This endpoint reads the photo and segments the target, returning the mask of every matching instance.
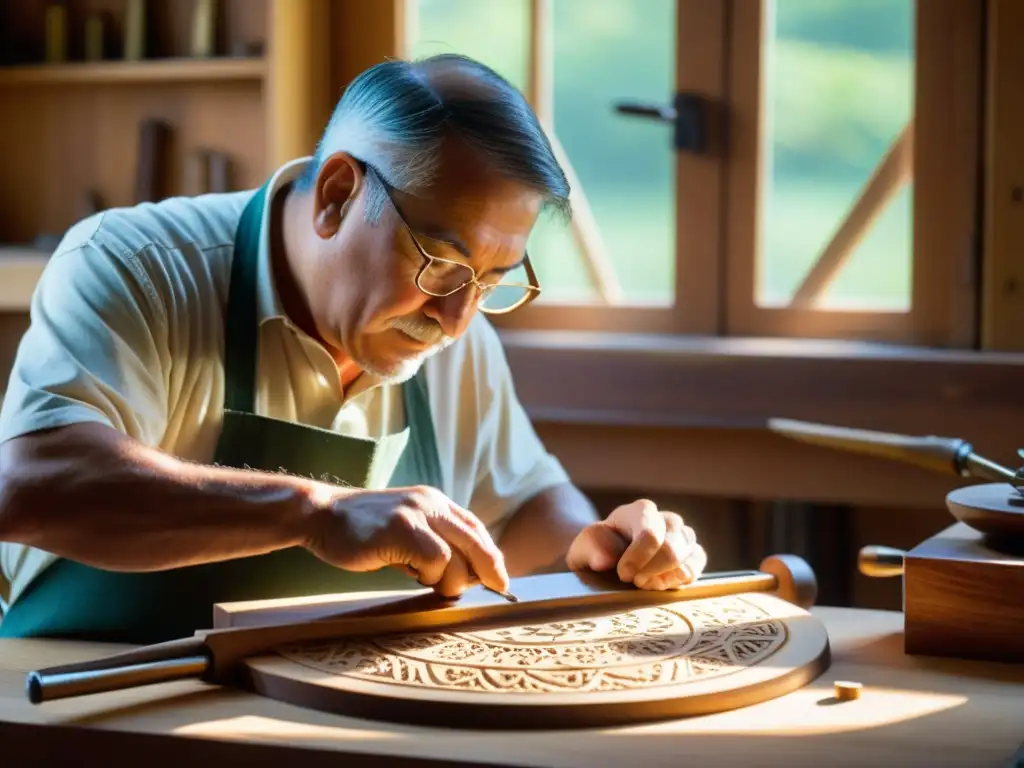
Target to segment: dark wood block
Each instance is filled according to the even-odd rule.
[[[168,179],[168,168],[172,131],[171,126],[159,119],[148,119],[142,121],[139,127],[138,162],[136,172],[135,203],[157,202],[167,197]]]
[[[1024,662],[1024,553],[998,551],[987,545],[982,534],[963,524],[955,524],[906,553],[904,570],[905,651],[909,654],[996,661]]]

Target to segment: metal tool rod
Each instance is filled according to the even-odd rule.
[[[519,603],[519,598],[515,595],[510,592],[505,592],[493,589],[489,587],[483,587],[488,591],[501,597],[507,601],[511,603]]]
[[[924,435],[909,435],[843,427],[786,419],[769,419],[768,426],[771,431],[808,444],[888,459],[916,465],[928,470],[946,474],[954,474],[997,482],[1007,482],[1016,486],[1014,471],[974,452],[973,446],[963,439]]]
[[[972,452],[964,460],[964,469],[970,476],[995,482],[1007,482],[1013,484],[1016,476],[1015,472],[999,464]]]
[[[32,672],[27,676],[26,691],[30,702],[34,704],[66,698],[180,680],[201,678],[207,670],[209,662],[207,656],[192,656],[183,658],[96,670],[56,673]]]

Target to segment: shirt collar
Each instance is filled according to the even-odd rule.
[[[275,171],[266,187],[259,242],[257,280],[257,300],[258,324],[261,328],[268,323],[277,322],[282,323],[320,349],[327,358],[331,357],[324,348],[294,324],[286,314],[275,283],[270,254],[270,221],[273,197],[280,189],[300,176],[312,158],[304,157],[287,162]],[[379,378],[365,371],[348,387],[344,394],[344,400],[348,400],[382,384]]]
[[[258,321],[260,326],[269,320],[281,320],[291,325],[281,303],[274,278],[270,255],[270,219],[272,211],[272,202],[275,195],[280,189],[300,176],[311,158],[303,157],[289,162],[283,165],[273,174],[265,190],[265,203],[262,215],[259,242],[257,281],[258,299]]]

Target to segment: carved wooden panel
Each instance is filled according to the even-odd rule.
[[[323,642],[295,644],[278,648],[276,654],[248,661],[251,687],[267,695],[309,707],[358,716],[416,722],[443,722],[453,727],[562,727],[674,717],[733,708],[776,696],[805,684],[828,666],[828,638],[820,622],[801,609],[767,594],[747,594],[644,607],[582,619]]]

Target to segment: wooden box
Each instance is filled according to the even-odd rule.
[[[983,535],[961,523],[948,528],[908,552],[905,557],[903,578],[905,625],[905,651],[909,654],[997,661],[1024,662],[1024,546],[1018,546],[1015,552],[998,551],[986,545]]]

